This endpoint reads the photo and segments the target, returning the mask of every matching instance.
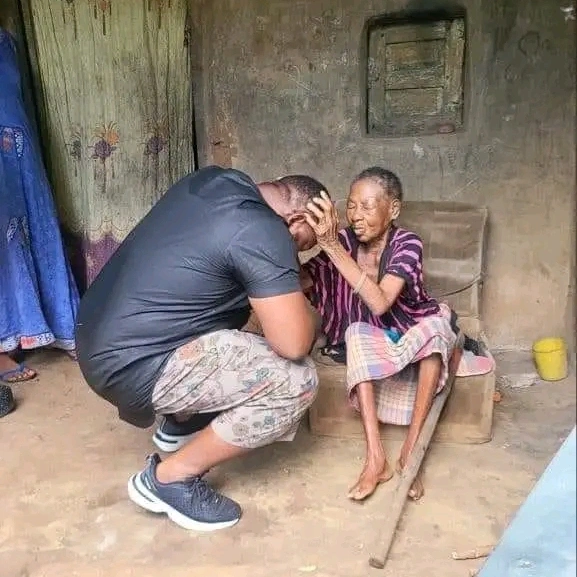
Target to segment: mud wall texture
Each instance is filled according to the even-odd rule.
[[[257,180],[298,172],[310,173],[325,183],[335,197],[345,197],[351,178],[365,167],[378,163],[397,172],[403,181],[407,198],[458,201],[486,205],[491,212],[483,300],[483,318],[492,346],[528,348],[535,338],[556,333],[574,340],[575,108],[575,22],[563,4],[552,0],[467,0],[458,5],[412,1],[369,0],[361,3],[342,0],[189,0],[192,24],[195,108],[200,165],[215,163],[244,170]],[[464,15],[462,127],[447,133],[444,125],[407,136],[367,133],[367,76],[375,75],[374,62],[368,64],[367,22],[377,16],[403,13],[414,15],[437,8]],[[415,69],[415,50],[396,50],[394,71]],[[412,104],[427,115],[437,105],[430,89],[420,91]],[[419,78],[435,83],[435,46],[420,61],[426,69]],[[407,101],[387,96],[390,110]]]

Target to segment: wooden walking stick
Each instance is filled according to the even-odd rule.
[[[418,473],[446,401],[452,389],[456,371],[462,354],[462,341],[459,341],[450,362],[449,378],[444,388],[434,399],[418,439],[408,459],[404,469],[397,478],[397,483],[393,495],[393,501],[383,528],[377,543],[383,547],[381,556],[373,556],[369,558],[369,565],[377,570],[385,567],[399,521],[405,505],[410,488]]]

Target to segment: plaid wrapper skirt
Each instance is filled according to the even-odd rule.
[[[440,392],[447,383],[449,360],[455,346],[457,337],[451,328],[449,307],[441,303],[440,314],[427,317],[412,327],[395,343],[386,335],[384,330],[364,322],[353,323],[348,328],[345,334],[347,354],[347,390],[350,402],[355,409],[359,410],[358,401],[356,397],[356,386],[360,383],[369,381],[373,383],[378,417],[381,422],[398,425],[409,425],[411,421],[418,380],[419,361],[435,353],[441,355],[442,367],[436,394]]]

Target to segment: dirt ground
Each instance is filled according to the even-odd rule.
[[[0,438],[2,444],[0,538],[0,576],[5,577],[203,577],[221,575],[235,577],[287,576],[344,577],[378,574],[389,577],[466,577],[481,561],[453,561],[451,551],[495,543],[575,422],[575,377],[559,383],[540,383],[528,389],[506,391],[496,410],[493,442],[477,446],[434,445],[428,457],[425,472],[426,495],[420,503],[408,503],[385,572],[368,568],[367,556],[380,550],[375,541],[386,514],[392,485],[383,487],[373,499],[361,505],[347,501],[345,492],[360,470],[363,447],[360,443],[311,437],[303,425],[295,443],[281,443],[254,453],[247,459],[226,465],[210,474],[211,480],[243,505],[245,515],[235,528],[211,534],[188,533],[166,520],[140,510],[126,498],[126,481],[131,474],[142,467],[146,454],[154,450],[149,433],[119,422],[113,409],[87,389],[74,362],[56,353],[43,353],[29,360],[41,372],[38,380],[13,387],[20,407],[11,415],[0,420]]]

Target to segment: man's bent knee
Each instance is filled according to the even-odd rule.
[[[318,389],[318,376],[313,362],[310,358],[298,363],[290,363],[285,379],[281,382],[269,384],[262,394],[252,397],[239,406],[223,412],[211,424],[214,431],[221,439],[232,445],[248,449],[252,449],[268,445],[276,441],[288,441],[292,440],[304,415],[315,399]]]

